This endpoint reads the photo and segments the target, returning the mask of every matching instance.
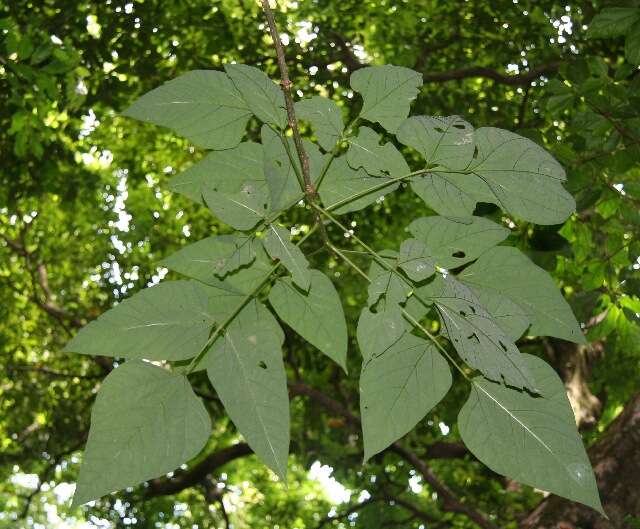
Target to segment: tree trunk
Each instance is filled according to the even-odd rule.
[[[606,519],[588,507],[553,496],[546,498],[521,524],[522,529],[632,529],[639,526],[632,523],[629,517],[640,517],[640,392],[628,402],[623,411],[611,424],[601,439],[588,450],[589,456],[593,465],[604,508],[610,520]]]

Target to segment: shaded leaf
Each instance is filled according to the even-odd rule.
[[[638,11],[638,20],[631,28],[625,40],[625,56],[628,62],[636,66],[640,65],[640,8]]]
[[[232,291],[208,286],[197,281],[168,281],[143,290],[115,306],[81,329],[78,333],[65,347],[65,351],[84,354],[160,360],[178,360],[191,358],[200,352],[206,343],[212,326],[229,301],[238,295]]]
[[[257,456],[282,479],[286,480],[289,439],[289,404],[286,379],[281,348],[284,341],[284,335],[276,320],[262,304],[254,300],[248,304],[232,322],[222,336],[216,340],[206,355],[207,374],[231,419]]]
[[[373,259],[368,274],[371,281],[368,287],[368,298],[367,303],[370,308],[377,304],[379,309],[386,307],[394,307],[405,302],[411,291],[411,287],[400,275],[389,270]],[[398,266],[398,255],[396,251],[384,250],[378,253],[388,265],[395,268]],[[381,297],[384,299],[384,303],[380,304]]]
[[[382,66],[366,67],[357,70],[351,74],[350,83],[353,90],[361,94],[364,101],[360,116],[370,121],[380,123],[387,131],[394,133],[409,113],[410,102],[415,99],[422,84],[422,77],[419,73],[404,67],[386,65]]]
[[[381,146],[379,142],[380,136],[370,128],[362,126],[358,132],[358,136],[349,138],[350,146],[346,155],[348,164],[354,169],[364,168],[367,173],[374,176],[383,176],[398,177],[409,174],[410,170],[402,155],[392,143],[385,143]]]
[[[360,378],[361,410],[364,444],[364,461],[380,452],[414,428],[417,423],[445,396],[451,385],[452,377],[446,361],[430,343],[406,332],[400,339],[378,355],[372,357],[364,364]]]
[[[92,410],[90,430],[72,506],[77,506],[98,498],[113,491],[135,486],[147,480],[160,477],[174,470],[197,455],[206,443],[211,431],[211,425],[208,413],[200,400],[195,395],[186,377],[172,373],[149,363],[133,360],[125,363],[111,372],[102,383]]]
[[[640,20],[640,9],[632,7],[608,7],[596,14],[589,25],[587,36],[590,38],[602,38],[615,37],[623,35],[632,27],[634,23]]]
[[[280,318],[311,344],[337,363],[346,371],[347,341],[347,330],[344,312],[339,296],[331,280],[324,274],[316,270],[310,270],[310,276],[311,280],[308,292],[304,292],[296,287],[290,279],[286,278],[277,281],[270,291],[269,301]]]
[[[432,283],[419,289],[419,294],[432,299],[441,317],[444,330],[463,360],[470,366],[480,371],[491,380],[499,381],[503,379],[507,384],[519,388],[526,388],[531,391],[536,392],[535,381],[524,364],[521,354],[511,339],[509,339],[474,295],[469,288],[450,276],[444,277],[438,274]]]
[[[411,279],[418,282],[423,281],[432,276],[435,272],[435,261],[429,248],[423,243],[416,239],[407,239],[401,243],[398,259],[398,265],[407,275]]]
[[[239,144],[244,134],[247,122],[251,114],[247,106],[229,78],[223,72],[204,70],[194,70],[168,82],[144,95],[133,103],[122,115],[169,128],[184,136],[198,146],[209,149],[229,149]]]
[[[321,96],[315,96],[308,99],[304,99],[295,103],[295,111],[297,116],[301,119],[309,121],[313,127],[319,143],[326,151],[332,150],[342,135],[344,126],[340,109],[336,103],[332,100]]]
[[[514,303],[522,308],[526,317],[531,323],[530,333],[535,335],[552,336],[579,343],[585,343],[584,335],[570,308],[549,274],[537,266],[516,248],[508,247],[496,247],[488,251],[460,274],[459,279],[479,291],[496,292],[508,298]]]
[[[495,197],[494,202],[506,211],[522,219],[542,225],[562,224],[575,210],[575,201],[562,185],[566,178],[564,170],[550,154],[531,140],[502,129],[486,127],[478,129],[475,134],[478,156],[467,169],[485,181]]]
[[[285,127],[287,120],[286,108],[283,93],[276,83],[271,80],[266,74],[257,68],[242,64],[226,64],[225,70],[248,107],[254,115],[264,122],[274,124],[281,128]]]
[[[477,202],[481,201],[488,202],[493,202],[494,198],[490,189],[482,179],[475,175],[470,174],[446,173],[433,172],[413,177],[410,180],[411,188],[426,204],[439,214],[451,217],[463,217],[472,215]]]
[[[357,338],[362,357],[365,363],[370,359],[381,354],[399,340],[407,332],[407,325],[402,315],[400,307],[395,307],[391,306],[386,310],[377,312],[373,312],[367,307],[363,308],[358,321],[357,328]]]
[[[423,116],[413,116],[404,121],[397,131],[397,137],[400,142],[413,148],[422,154],[429,166],[441,166],[453,170],[465,170],[473,158],[475,146],[473,127],[467,122],[458,116],[439,117]]]
[[[481,378],[474,379],[469,399],[460,411],[458,423],[462,439],[473,454],[493,471],[523,483],[587,505],[603,513],[592,469],[574,422],[574,415],[562,382],[553,369],[540,359],[531,355],[522,355],[525,364],[536,380],[540,395],[536,397]]]
[[[203,192],[203,197],[207,205],[214,214],[223,222],[239,230],[249,230],[253,228],[264,219],[268,211],[268,205],[266,201],[266,197],[261,193],[256,191],[248,184],[244,189],[237,193],[232,194],[228,193],[222,193],[206,188]]]
[[[309,289],[311,278],[311,273],[308,262],[301,249],[290,241],[290,233],[287,229],[277,225],[271,224],[269,227],[263,240],[263,244],[265,249],[272,259],[279,259],[284,267],[290,271],[294,282],[299,286],[306,291]]]
[[[508,337],[514,342],[519,339],[529,326],[530,322],[524,310],[510,299],[494,290],[479,288],[468,285],[482,307],[485,308],[495,322],[505,334]]]
[[[363,169],[354,170],[348,164],[345,155],[333,160],[318,190],[323,203],[337,215],[360,210],[372,204],[385,195],[397,189],[400,184],[396,182],[349,201],[337,207],[335,205],[350,197],[374,188],[389,179],[388,177],[372,177]]]
[[[437,265],[448,269],[458,267],[475,259],[488,249],[500,243],[510,234],[508,229],[484,218],[475,216],[454,218],[448,218],[436,216],[418,218],[411,223],[408,228],[412,235],[427,246],[431,251]]]

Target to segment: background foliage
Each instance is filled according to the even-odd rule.
[[[3,376],[0,386],[0,505],[0,527],[70,526],[80,519],[101,527],[220,527],[227,517],[235,527],[401,526],[413,528],[432,521],[447,527],[473,527],[474,521],[421,477],[420,468],[391,453],[361,465],[361,443],[346,410],[357,410],[357,383],[291,333],[285,347],[292,397],[292,450],[289,489],[285,491],[258,461],[239,448],[232,454],[222,452],[240,440],[203,377],[200,390],[215,425],[209,448],[191,468],[208,470],[194,480],[189,472],[102,500],[85,509],[69,509],[69,484],[76,480],[79,451],[85,443],[92,399],[110,364],[59,352],[72,333],[114,303],[168,274],[157,263],[186,242],[223,231],[206,212],[167,190],[166,181],[202,155],[182,140],[156,128],[117,117],[136,97],[186,70],[217,67],[232,61],[255,65],[277,77],[274,53],[258,5],[253,2],[11,2],[0,7],[0,223],[0,341]],[[279,17],[296,91],[350,99],[349,74],[364,63],[405,65],[424,73],[425,85],[413,107],[413,114],[447,115],[457,113],[474,123],[514,130],[549,148],[568,170],[568,188],[578,201],[578,212],[561,227],[514,223],[511,242],[552,273],[586,329],[590,345],[582,347],[555,340],[528,340],[520,349],[544,357],[554,365],[565,382],[586,441],[597,447],[607,427],[633,400],[640,384],[639,271],[640,140],[637,2],[559,4],[555,2],[316,2],[283,3]],[[447,397],[406,441],[460,504],[484,513],[499,527],[517,527],[542,498],[533,491],[504,481],[470,457],[459,445],[454,419],[467,394],[456,384]],[[407,220],[429,210],[408,190],[397,192],[357,217],[353,230],[382,246],[398,247]],[[331,261],[349,319],[354,322],[366,296],[366,285],[338,262]],[[333,476],[346,488],[323,486],[308,471],[316,461],[334,468]],[[632,525],[640,512],[627,509],[611,523]],[[627,8],[602,18],[599,31],[593,16],[610,6]],[[222,453],[227,465],[197,466]],[[602,480],[604,506],[617,501]],[[331,258],[320,252],[311,259],[319,264]],[[334,492],[342,492],[345,502],[335,506]],[[355,351],[355,329],[350,329],[351,351]]]

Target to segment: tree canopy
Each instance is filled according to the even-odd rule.
[[[492,197],[438,193],[451,182],[437,173],[368,203],[360,214],[320,187],[322,202],[335,205],[345,229],[327,225],[333,238],[342,237],[350,258],[366,269],[357,239],[381,248],[399,248],[407,276],[421,272],[402,256],[420,257],[419,234],[434,227],[410,224],[411,246],[400,247],[410,220],[458,207],[459,217],[473,214],[502,225],[509,246],[486,253],[479,240],[476,253],[451,258],[451,268],[472,262],[459,278],[490,300],[511,274],[550,274],[574,312],[580,327],[559,329],[552,338],[538,338],[556,308],[535,312],[536,285],[509,294],[533,326],[517,343],[533,371],[543,357],[562,379],[595,472],[608,522],[595,512],[500,476],[483,465],[461,441],[477,435],[479,450],[488,443],[480,424],[465,422],[471,433],[458,426],[458,413],[469,396],[466,386],[454,383],[446,397],[398,443],[363,450],[359,397],[362,341],[355,327],[375,289],[317,240],[308,265],[331,270],[349,325],[337,334],[296,335],[298,307],[285,305],[283,292],[323,282],[295,257],[282,256],[275,229],[265,250],[292,270],[292,278],[272,290],[268,300],[284,325],[284,368],[291,408],[291,436],[287,488],[257,459],[223,406],[223,384],[235,371],[231,364],[213,389],[203,368],[190,375],[198,407],[189,431],[207,442],[203,452],[184,451],[190,461],[174,472],[155,478],[81,507],[70,506],[97,392],[119,362],[107,357],[74,355],[63,348],[81,327],[148,286],[179,277],[171,256],[192,242],[227,233],[237,218],[223,203],[219,221],[191,200],[182,179],[210,163],[205,148],[231,148],[234,138],[183,134],[126,118],[145,114],[133,101],[167,81],[198,69],[243,73],[239,64],[253,65],[280,79],[274,46],[257,2],[61,2],[41,0],[0,5],[0,149],[4,166],[0,176],[0,335],[2,376],[0,410],[1,527],[155,527],[166,528],[269,527],[555,527],[560,521],[582,527],[634,527],[640,523],[640,496],[632,487],[640,469],[637,436],[640,413],[640,113],[640,5],[637,1],[558,3],[545,1],[455,2],[347,1],[279,2],[276,10],[295,98],[324,96],[347,124],[360,112],[395,133],[408,160],[426,155],[419,120],[403,126],[356,102],[367,66],[393,64],[418,71],[424,83],[412,104],[412,115],[461,116],[460,131],[470,123],[483,128],[484,142],[495,142],[495,127],[516,133],[551,152],[567,177],[564,186],[576,202],[575,214],[548,188],[532,183],[544,214],[534,218],[521,200],[501,211]],[[321,103],[309,98],[295,105],[304,134],[328,150],[340,134],[340,118],[309,129],[308,121]],[[255,119],[287,120],[266,102],[233,115],[249,124],[236,132],[247,147],[270,136]],[[296,207],[285,218],[299,235],[310,232],[309,213]],[[376,130],[362,126],[351,146],[381,149]],[[368,160],[350,147],[348,163],[369,173]],[[398,164],[387,150],[378,157],[392,176]],[[154,376],[132,362],[131,380]],[[164,126],[190,119],[187,114],[167,114]],[[177,392],[185,390],[167,374],[160,382]],[[439,148],[430,160],[445,160],[448,151]],[[178,298],[191,292],[176,292],[174,311],[183,311]],[[348,353],[340,349],[342,332],[348,337]],[[122,347],[135,348],[131,338],[122,337]],[[318,303],[327,307],[326,284]],[[370,332],[385,335],[373,320]]]

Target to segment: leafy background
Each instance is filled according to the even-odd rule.
[[[434,522],[449,527],[474,527],[468,516],[453,509],[407,463],[391,454],[362,465],[361,442],[343,409],[329,409],[305,388],[294,389],[289,487],[286,491],[258,461],[239,450],[196,480],[163,480],[104,499],[84,509],[70,508],[71,483],[76,481],[80,450],[85,443],[92,400],[108,366],[60,351],[72,332],[119,300],[168,275],[157,263],[184,244],[220,232],[208,213],[167,190],[167,181],[204,154],[164,131],[117,117],[136,97],[191,68],[220,68],[230,60],[255,65],[277,77],[274,53],[258,5],[253,2],[16,2],[0,7],[0,150],[2,157],[0,196],[1,394],[0,527],[220,527],[227,517],[234,527],[417,526]],[[611,470],[597,474],[614,526],[637,526],[640,502],[632,484],[640,469],[636,447],[623,439],[639,428],[639,204],[638,2],[559,4],[555,2],[315,2],[283,3],[277,20],[284,33],[294,87],[305,95],[320,94],[342,101],[350,99],[349,74],[364,63],[405,65],[424,73],[425,85],[413,107],[413,114],[461,115],[473,123],[513,130],[549,148],[567,169],[569,189],[578,201],[578,212],[562,226],[513,225],[511,241],[552,274],[588,331],[589,346],[576,346],[557,340],[528,341],[520,349],[546,358],[562,376],[591,455]],[[458,500],[490,515],[499,527],[520,526],[542,498],[535,491],[497,477],[461,449],[454,419],[467,394],[458,384],[407,440]],[[285,350],[290,379],[302,372],[305,384],[350,410],[357,410],[357,378],[347,376],[292,334],[287,334]],[[352,229],[383,247],[398,247],[408,220],[430,211],[407,189],[353,217]],[[208,454],[217,454],[239,438],[203,378],[200,390],[214,423]],[[367,294],[363,284],[338,262],[330,261],[350,321],[355,321]],[[545,503],[549,524],[575,507],[551,500]],[[313,256],[312,265],[325,263],[326,254]],[[355,331],[351,328],[351,356],[355,358]],[[613,6],[627,11],[601,11]]]

